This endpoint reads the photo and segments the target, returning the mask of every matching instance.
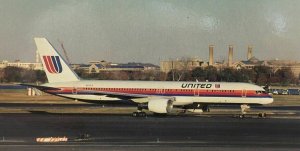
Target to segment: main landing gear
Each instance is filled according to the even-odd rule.
[[[210,112],[210,109],[208,105],[203,105],[202,108],[203,112]]]
[[[134,117],[146,117],[148,115],[146,113],[141,111],[136,111],[138,112],[133,112],[132,115]]]
[[[208,105],[206,104],[192,103],[194,104],[188,105],[183,107],[184,111],[183,109],[182,113],[186,113],[188,111],[194,113],[210,112],[210,109]]]
[[[135,117],[145,117],[148,115],[146,113],[142,111],[143,107],[140,105],[138,105],[137,110],[137,111],[132,113],[132,116]]]

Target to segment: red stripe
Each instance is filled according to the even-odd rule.
[[[49,65],[48,60],[46,56],[43,56],[43,59],[46,66],[48,72],[53,73],[50,68]]]
[[[159,90],[163,90],[164,89],[150,90],[141,90],[139,91],[128,88],[120,88],[124,90],[118,90],[119,88],[111,88],[111,90],[108,90],[104,88],[94,88],[89,91],[94,91],[111,92],[115,92],[131,94],[135,94],[152,95],[161,95],[157,93],[155,93]],[[233,90],[236,92],[208,92],[205,90],[201,90],[200,92],[199,90],[199,95],[216,96],[238,96],[242,97],[242,91],[244,90]],[[174,94],[175,96],[178,95],[186,95],[195,96],[194,93],[194,89],[172,89],[169,91],[163,91],[166,92],[162,94]],[[251,90],[248,90],[246,95],[247,97],[264,96],[270,96],[267,94],[256,94],[255,91]],[[54,90],[50,92],[56,92],[71,93],[73,88],[71,89],[67,87],[62,87],[60,88],[63,90],[59,91]],[[83,90],[85,91],[85,89],[81,87],[78,87],[77,90],[79,92]],[[191,91],[182,91],[184,90],[193,90]]]
[[[52,72],[52,73],[56,73],[56,71],[53,64],[51,57],[52,56],[47,56],[47,61],[48,59],[49,66]]]
[[[134,94],[151,95],[162,95],[155,92],[156,91],[150,92],[146,92],[130,91],[102,91],[105,92],[117,92],[129,94]],[[240,94],[224,94],[208,93],[199,93],[200,97],[201,95],[210,96],[216,96],[216,97],[220,96],[225,97],[225,96],[232,97],[232,96],[239,97],[237,96],[242,97],[242,95]],[[175,93],[171,93],[167,92],[169,93],[162,93],[164,94],[171,95],[171,94],[175,96],[178,95],[184,95],[195,96],[195,97],[198,96],[193,94],[195,93],[185,93],[181,92]],[[57,92],[70,93],[73,91],[69,90],[58,91],[56,90],[50,90],[47,92]],[[267,95],[248,95],[247,93],[246,97],[263,96],[269,96]],[[77,92],[80,92],[80,90],[77,90]]]
[[[50,73],[54,73],[54,72],[51,67],[51,59],[48,58],[51,56],[46,56],[47,62],[49,67],[49,71]]]

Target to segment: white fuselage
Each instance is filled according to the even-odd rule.
[[[110,93],[127,96],[131,95],[135,97],[131,100],[137,103],[143,103],[147,102],[151,99],[162,98],[172,99],[174,105],[188,105],[196,102],[200,103],[215,104],[268,104],[273,102],[273,98],[269,94],[265,93],[265,90],[259,86],[247,83],[238,83],[216,82],[172,82],[150,81],[123,81],[101,80],[82,80],[74,82],[67,82],[49,83],[42,86],[60,88],[60,90],[48,90],[49,93],[69,98],[83,100],[93,100],[97,101],[106,100],[120,100],[120,98],[107,95],[99,95],[99,93]]]

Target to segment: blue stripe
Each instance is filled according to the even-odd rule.
[[[62,72],[62,68],[59,56],[55,56],[58,67],[58,73],[61,73]]]
[[[56,71],[54,72],[58,73],[58,66],[57,65],[55,57],[56,58],[55,56],[51,56],[51,60],[54,66]]]

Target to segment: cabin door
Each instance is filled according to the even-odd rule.
[[[247,90],[244,89],[242,92],[242,97],[246,97],[247,93]]]
[[[200,90],[196,88],[194,90],[194,96],[199,96],[199,92]]]
[[[77,94],[77,88],[75,87],[73,87],[72,92],[72,94]]]

